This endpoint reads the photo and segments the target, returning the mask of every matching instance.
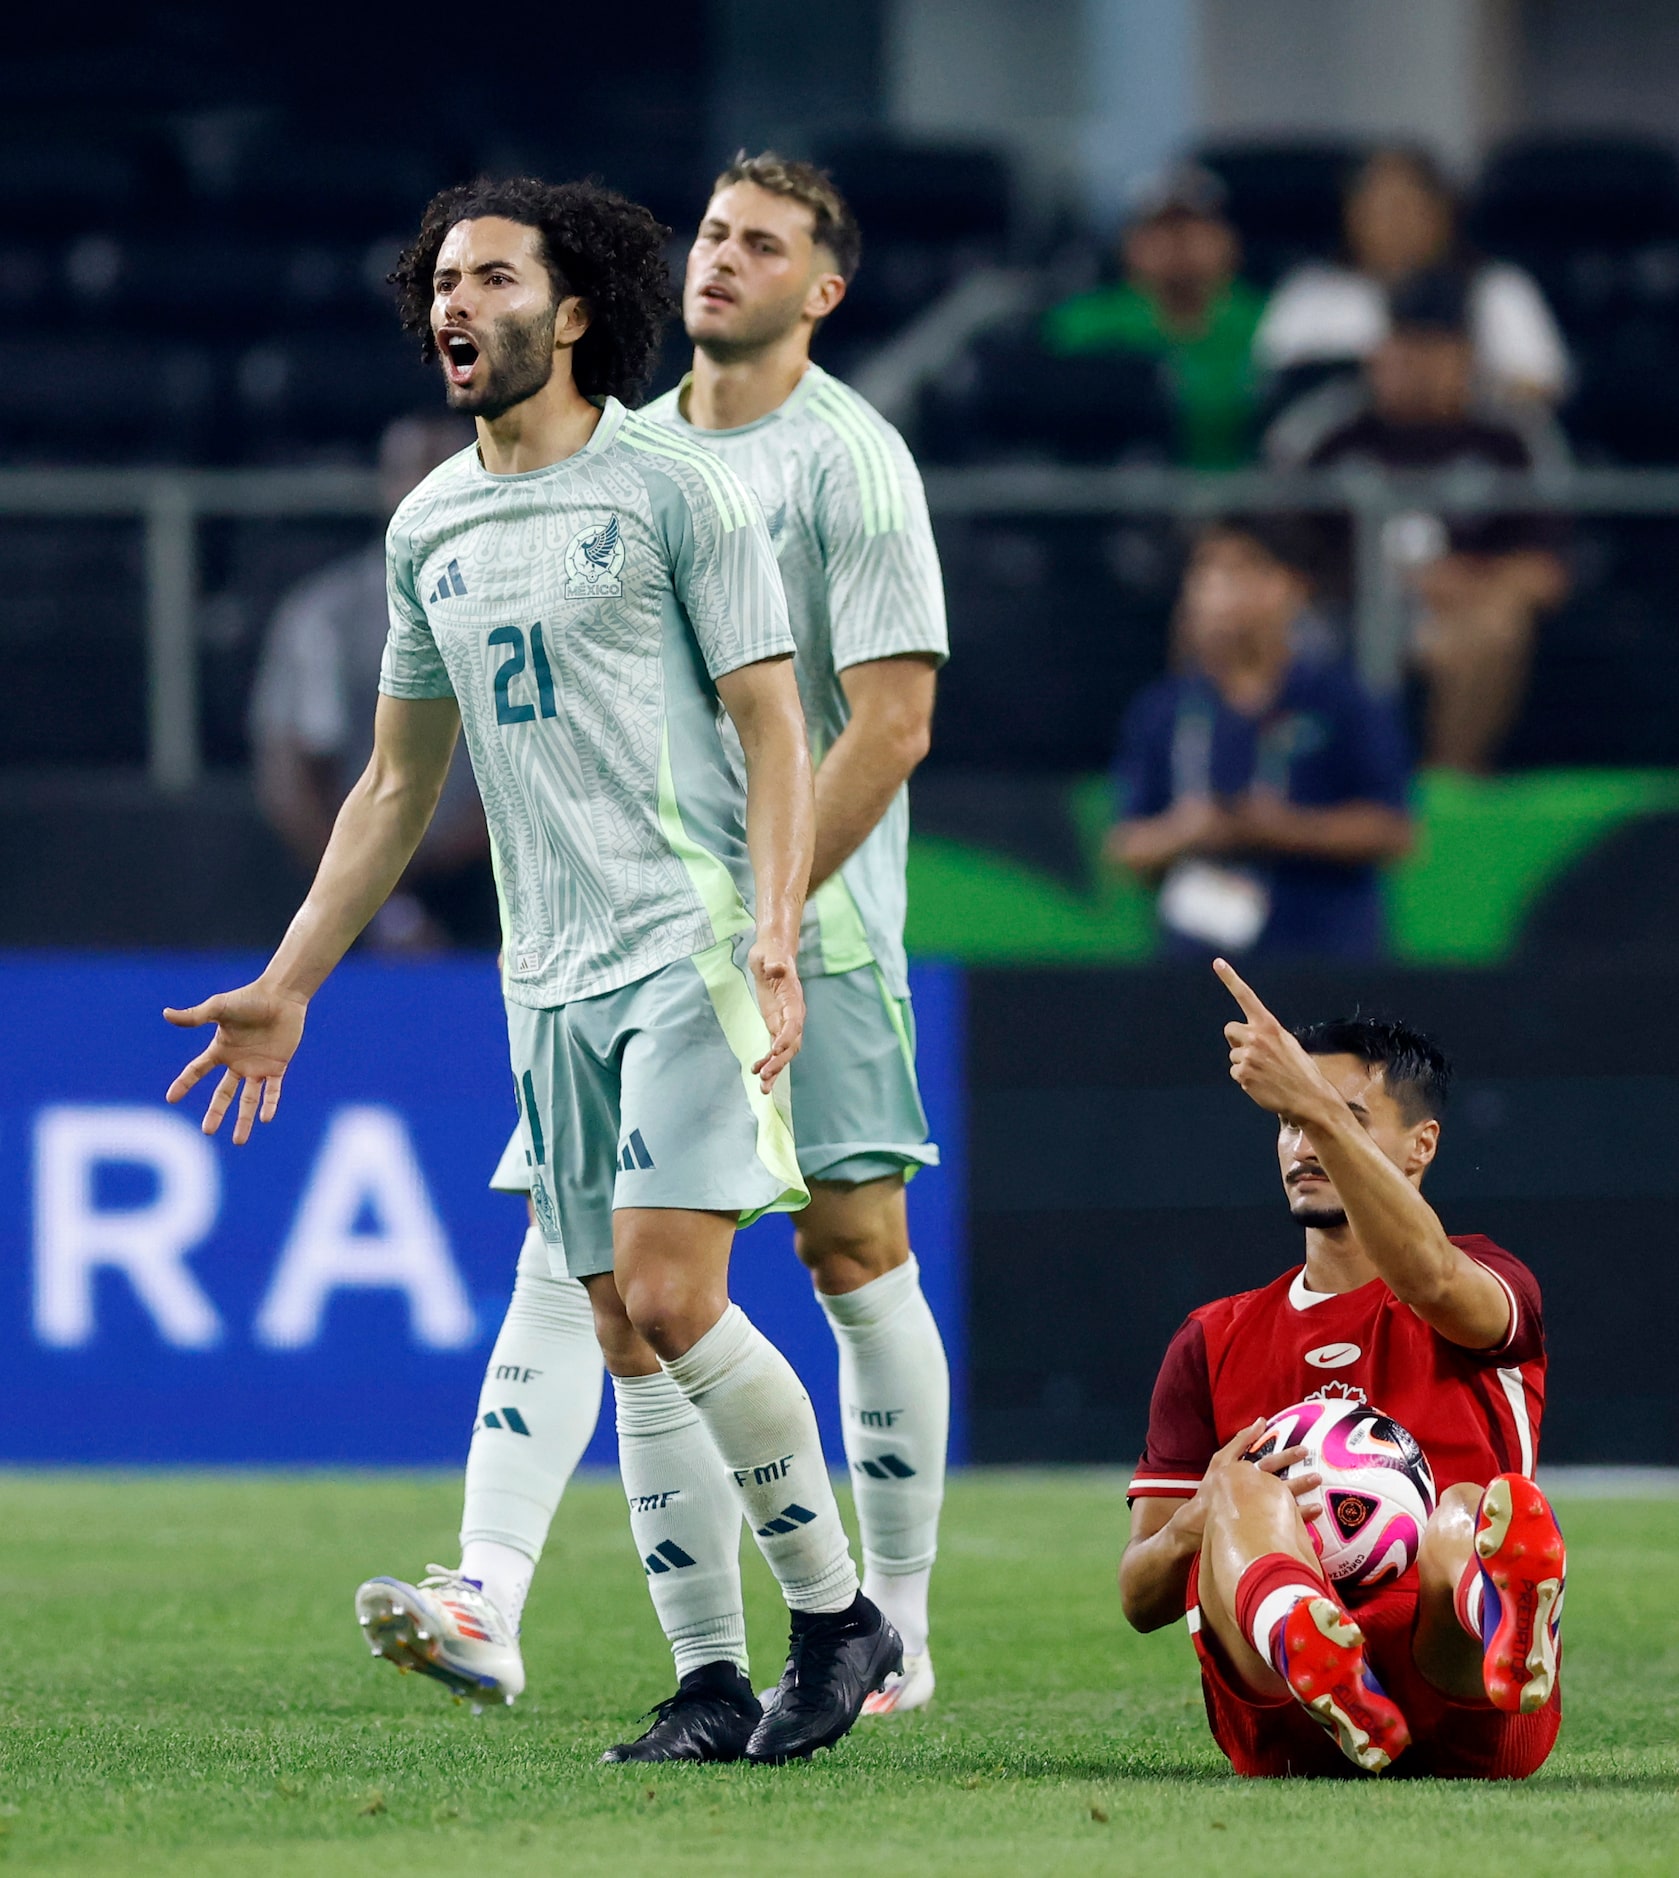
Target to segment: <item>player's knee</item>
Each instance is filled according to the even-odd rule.
[[[717,1299],[706,1286],[696,1287],[683,1271],[660,1268],[635,1274],[633,1278],[620,1281],[625,1312],[634,1334],[660,1357],[668,1361],[683,1354],[711,1328],[727,1307],[727,1296]]]
[[[610,1274],[603,1274],[586,1282],[597,1341],[608,1366],[616,1374],[638,1374],[639,1360],[644,1354],[643,1340],[636,1330]]]
[[[1216,1523],[1237,1519],[1259,1508],[1278,1506],[1291,1499],[1288,1489],[1276,1476],[1263,1472],[1256,1466],[1240,1464],[1218,1468],[1204,1482],[1201,1490],[1208,1508],[1209,1529]]]
[[[909,1248],[899,1242],[896,1235],[868,1226],[848,1227],[825,1224],[817,1228],[795,1227],[795,1251],[815,1281],[817,1289],[830,1295],[851,1291],[906,1263]]]
[[[813,1181],[811,1206],[795,1217],[795,1252],[814,1278],[818,1290],[831,1296],[849,1292],[903,1265],[910,1256],[901,1177],[852,1185]]]
[[[1427,1523],[1423,1542],[1426,1547],[1448,1541],[1472,1541],[1482,1489],[1472,1483],[1462,1482],[1448,1488],[1440,1494],[1437,1504]]]

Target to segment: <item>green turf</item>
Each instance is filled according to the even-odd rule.
[[[785,1769],[601,1769],[594,1757],[667,1687],[666,1665],[611,1482],[586,1480],[569,1494],[525,1624],[532,1693],[517,1709],[475,1719],[432,1686],[368,1661],[349,1615],[359,1577],[451,1558],[456,1486],[436,1478],[0,1475],[0,1538],[8,1632],[0,1736],[0,1864],[28,1872],[354,1875],[656,1873],[1288,1873],[1593,1873],[1679,1871],[1679,1647],[1671,1617],[1679,1501],[1583,1501],[1564,1507],[1572,1544],[1567,1724],[1552,1763],[1526,1787],[1369,1783],[1353,1787],[1235,1782],[1207,1738],[1183,1630],[1137,1639],[1120,1622],[1111,1576],[1123,1515],[1120,1481],[1106,1474],[970,1474],[952,1486],[934,1605],[941,1695],[930,1715],[865,1727],[819,1764]],[[760,1673],[780,1659],[773,1589],[756,1563],[747,1576]]]

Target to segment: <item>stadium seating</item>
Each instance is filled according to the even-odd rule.
[[[1341,203],[1346,180],[1365,149],[1350,141],[1266,141],[1205,143],[1197,152],[1197,160],[1220,177],[1229,193],[1228,213],[1242,240],[1244,272],[1258,284],[1270,287],[1290,268],[1304,261],[1333,256],[1341,246]]]
[[[917,439],[930,461],[964,462],[1021,457],[1087,463],[1168,460],[1174,439],[1174,415],[1159,361],[1131,353],[1094,353],[1063,357],[1045,351],[1029,324],[1023,329],[1013,326],[980,334],[928,392]]]

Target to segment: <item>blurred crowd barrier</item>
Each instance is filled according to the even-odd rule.
[[[1516,761],[1679,762],[1679,657],[1666,623],[1679,470],[1563,467],[1525,475],[1466,466],[1431,476],[1362,470],[1207,473],[1161,467],[1072,468],[1041,464],[930,471],[926,489],[948,568],[954,659],[943,694],[936,760],[1067,771],[1106,761],[1126,697],[1163,668],[1183,539],[1193,522],[1228,512],[1269,512],[1347,518],[1350,580],[1338,621],[1365,681],[1391,691],[1402,677],[1412,612],[1407,583],[1420,549],[1443,519],[1535,513],[1577,518],[1575,594],[1540,639],[1537,688],[1538,727]],[[0,653],[0,742],[14,765],[100,766],[141,762],[159,790],[188,791],[207,768],[241,762],[250,678],[269,612],[291,579],[370,533],[382,516],[375,476],[352,469],[159,471],[65,469],[0,472],[0,551],[11,548],[13,614]],[[63,683],[67,662],[85,667],[73,690]]]

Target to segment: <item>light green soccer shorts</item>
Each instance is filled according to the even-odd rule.
[[[520,1150],[528,1154],[529,1194],[555,1269],[580,1278],[613,1269],[612,1213],[616,1207],[648,1206],[736,1213],[744,1226],[766,1211],[797,1209],[809,1199],[794,1151],[787,1076],[764,1095],[751,1068],[770,1043],[745,964],[746,942],[726,940],[619,989],[546,1010],[507,1005],[512,1066],[521,1104]]]
[[[807,1180],[866,1181],[937,1165],[940,1150],[931,1143],[915,1074],[915,1017],[907,999],[893,997],[876,967],[865,965],[860,970],[807,980],[804,1046],[775,1090],[790,1086],[800,1174]],[[652,1199],[646,1175],[663,1172],[643,1126],[642,1146],[655,1168],[640,1168],[635,1143],[637,1101],[629,1092],[630,1058],[624,1057],[624,1085],[611,1131],[577,1117],[572,1127],[579,1140],[611,1144],[595,1150],[604,1167],[610,1160],[610,1183],[586,1210],[594,1264],[569,1259],[561,1249],[578,1231],[558,1203],[543,1229],[554,1274],[610,1270],[610,1209],[614,1206],[698,1206],[696,1200]],[[530,1193],[535,1154],[524,1120],[525,1097],[520,1093],[520,1119],[489,1183],[500,1193]],[[617,992],[557,1010],[509,1012],[509,1025],[527,1026],[539,1017],[557,1032],[559,1021],[641,992],[674,972],[680,983],[686,965],[667,965],[664,971]],[[756,1197],[739,1207],[746,1217],[803,1203],[781,1191],[767,1205]],[[556,1154],[562,1116],[549,1116],[542,1145],[552,1178]],[[765,1160],[753,1150],[747,1194],[761,1191]],[[515,1041],[515,1078],[521,1085],[530,1062]],[[537,1117],[545,1115],[536,1069],[530,1069]],[[762,1105],[755,1076],[750,1076],[748,1101]],[[744,1062],[756,1061],[763,1047],[756,1041]],[[624,1165],[625,1148],[638,1168]]]
[[[871,965],[844,973],[812,977],[805,982],[807,1018],[802,1047],[790,1068],[793,1121],[800,1169],[806,1179],[856,1183],[936,1164],[940,1152],[930,1141],[915,1070],[914,1018],[909,998],[893,998],[879,969]]]

